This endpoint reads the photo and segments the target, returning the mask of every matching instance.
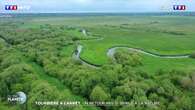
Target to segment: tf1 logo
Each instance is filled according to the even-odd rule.
[[[186,6],[184,5],[173,5],[173,10],[186,10]]]
[[[5,10],[17,10],[18,8],[18,6],[16,5],[5,5]]]

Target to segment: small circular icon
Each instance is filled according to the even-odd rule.
[[[26,102],[27,98],[25,93],[23,92],[19,92],[15,93],[17,94],[20,100],[19,101],[20,104],[24,104]]]

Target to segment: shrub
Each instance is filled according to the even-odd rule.
[[[122,64],[123,66],[128,65],[133,66],[131,67],[135,67],[141,65],[142,65],[142,61],[141,63],[142,59],[141,57],[138,53],[134,52],[131,52],[123,50],[118,50],[114,55],[114,57],[116,61],[118,64]]]
[[[195,60],[195,52],[194,52],[190,54],[190,58],[194,58]]]

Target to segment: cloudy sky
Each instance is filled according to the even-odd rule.
[[[0,13],[18,12],[35,13],[54,13],[58,12],[62,13],[70,13],[74,12],[76,13],[87,12],[158,12],[173,11],[173,5],[186,5],[187,7],[187,11],[195,11],[195,0],[0,0]],[[9,11],[5,10],[5,5],[18,5],[18,10],[16,11]]]

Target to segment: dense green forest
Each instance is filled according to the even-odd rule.
[[[152,74],[142,68],[145,64],[143,55],[135,52],[131,52],[125,49],[117,50],[114,55],[114,59],[109,59],[97,68],[92,68],[86,65],[83,65],[81,61],[72,58],[73,53],[75,52],[79,44],[87,44],[87,40],[91,40],[96,39],[101,36],[100,32],[97,34],[90,31],[94,29],[93,25],[89,25],[89,33],[88,38],[81,33],[82,28],[87,28],[87,26],[70,26],[63,24],[54,25],[52,24],[42,24],[36,25],[30,24],[28,20],[22,18],[14,20],[11,18],[7,20],[1,18],[0,25],[0,102],[0,110],[195,110],[195,72],[192,64],[191,68],[178,69],[180,66],[166,70],[166,68],[159,68]],[[110,106],[100,106],[102,105],[87,106],[82,103],[78,106],[40,106],[35,104],[35,101],[54,101],[52,100],[73,101],[82,101],[80,102],[90,101],[99,102],[97,101],[118,102],[129,102],[134,101],[138,103],[124,105]],[[14,104],[7,102],[7,96],[15,93],[19,91],[22,91],[27,94],[28,99],[26,103],[22,105],[18,104]],[[160,102],[156,105],[148,104],[142,104],[145,102]],[[195,61],[193,52],[188,60]],[[108,27],[107,24],[102,26]],[[83,55],[83,59],[87,56]],[[111,29],[114,27],[109,27]]]

